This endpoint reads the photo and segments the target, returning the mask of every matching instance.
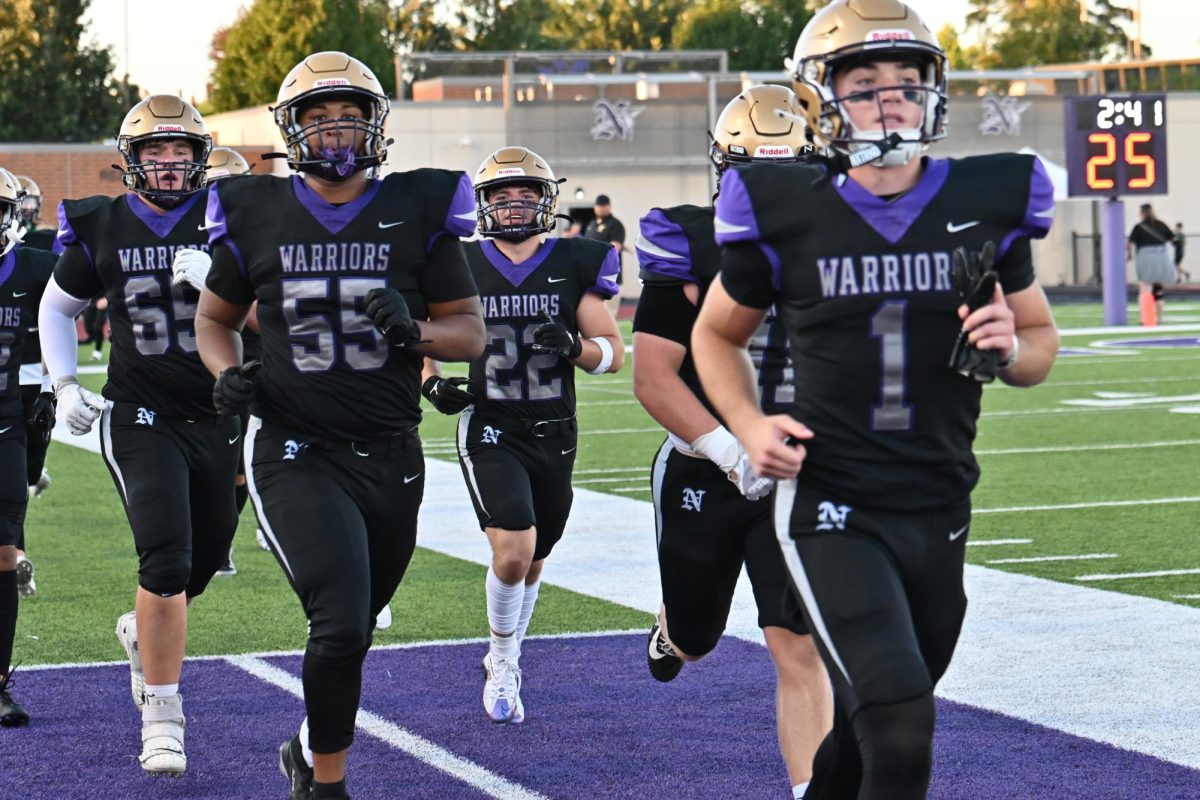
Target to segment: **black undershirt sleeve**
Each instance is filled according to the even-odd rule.
[[[229,246],[221,242],[214,246],[212,253],[212,263],[206,281],[206,287],[228,303],[241,306],[248,306],[256,299],[252,284],[247,277],[242,274],[239,261]]]
[[[688,300],[684,290],[685,284],[680,283],[672,285],[645,285],[639,298],[633,324],[634,333],[643,333],[661,337],[688,347],[690,342],[691,331],[698,314],[698,308]]]
[[[719,277],[726,292],[739,304],[755,309],[768,309],[774,304],[778,294],[771,265],[763,251],[756,244],[740,243],[722,247],[722,267]]]
[[[73,244],[67,246],[60,255],[54,269],[53,275],[56,283],[64,292],[80,300],[92,298],[101,293],[104,287],[91,260],[82,245]]]

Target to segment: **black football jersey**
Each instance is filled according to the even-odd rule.
[[[28,230],[22,240],[22,246],[47,251],[52,251],[54,247],[55,237],[56,231],[51,228]]]
[[[207,224],[214,247],[227,246],[235,259],[216,259],[206,285],[231,304],[248,305],[257,299],[263,368],[259,375],[255,415],[293,429],[340,440],[366,441],[409,429],[420,422],[420,354],[390,346],[365,315],[364,298],[374,288],[394,287],[403,294],[413,319],[428,319],[428,304],[460,300],[476,293],[465,265],[456,271],[431,267],[430,256],[443,237],[462,237],[474,232],[476,214],[471,185],[464,173],[422,168],[372,181],[363,195],[348,203],[333,206],[313,191],[301,177],[248,176],[227,178],[211,188]]]
[[[466,244],[467,260],[479,288],[487,334],[484,355],[470,364],[470,378],[478,397],[475,408],[482,415],[501,415],[536,420],[567,419],[575,414],[574,364],[554,354],[536,352],[532,348],[536,328],[544,323],[543,310],[577,336],[576,310],[585,294],[591,291],[607,299],[617,294],[616,276],[619,264],[614,247],[581,237],[567,239],[547,238],[531,258],[514,265],[489,238]]]
[[[55,260],[52,254],[46,251],[18,246],[6,254],[0,261],[0,427],[23,423],[19,373],[21,364],[25,363],[24,352],[29,346],[31,334],[35,344],[38,309],[43,293],[52,273]]]
[[[141,405],[169,417],[188,419],[217,415],[212,403],[213,378],[200,361],[193,325],[200,292],[186,283],[172,284],[172,265],[176,252],[183,249],[209,250],[204,218],[205,192],[201,191],[187,198],[181,205],[160,215],[133,193],[114,197],[96,196],[80,200],[64,200],[59,207],[59,227],[55,248],[60,257],[53,276],[60,289],[77,298],[91,298],[102,294],[108,299],[108,318],[111,329],[111,352],[104,398]]]
[[[700,291],[699,301],[688,323],[689,328],[694,322],[707,291],[720,268],[720,249],[716,242],[714,228],[714,208],[705,206],[683,205],[665,209],[654,208],[640,220],[639,236],[635,248],[639,259],[641,280],[648,285],[668,285],[674,283],[696,283]],[[763,323],[750,341],[749,349],[758,377],[761,407],[767,414],[784,413],[790,410],[793,400],[791,366],[787,348],[787,337],[772,307]],[[692,358],[690,344],[684,343],[688,349],[680,368],[680,378],[715,417],[720,418],[703,391]],[[635,330],[657,335],[654,320],[635,320]]]
[[[947,366],[961,322],[956,313],[961,302],[952,285],[952,251],[960,245],[977,251],[989,240],[998,246],[996,269],[1005,293],[1019,292],[1035,282],[1029,240],[1047,235],[1053,214],[1053,188],[1043,167],[1033,156],[1000,154],[955,160],[926,159],[920,180],[909,192],[891,199],[875,196],[847,176],[821,181],[821,166],[740,167],[726,174],[716,208],[717,241],[726,245],[751,245],[760,252],[757,269],[737,268],[737,253],[727,252],[721,281],[735,300],[761,309],[774,301],[789,337],[795,380],[795,417],[813,430],[801,479],[867,506],[894,508],[930,507],[963,500],[977,482],[979,471],[972,452],[982,385]]]

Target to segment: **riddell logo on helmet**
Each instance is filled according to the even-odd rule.
[[[184,132],[185,128],[179,125],[165,124],[157,124],[154,128],[154,132]]]
[[[791,147],[786,145],[758,145],[755,150],[754,158],[792,158],[794,154]]]
[[[513,167],[511,168],[505,168],[501,169],[496,172],[497,177],[522,176],[526,174],[522,168]]]
[[[905,40],[912,40],[916,37],[911,31],[903,29],[888,29],[886,30],[875,30],[870,32],[867,37],[866,41],[882,41]]]
[[[350,80],[343,78],[328,78],[315,81],[314,88],[328,87],[331,86],[346,86],[350,85]]]

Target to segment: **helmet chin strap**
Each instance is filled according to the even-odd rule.
[[[910,162],[912,158],[923,150],[921,142],[905,139],[899,132],[893,132],[884,139],[874,142],[856,142],[851,144],[848,157],[849,169],[867,165],[879,167],[893,167],[902,166]]]
[[[0,258],[7,256],[17,245],[21,243],[26,232],[14,215],[8,224],[4,228],[2,234],[5,244],[4,248],[0,253]]]

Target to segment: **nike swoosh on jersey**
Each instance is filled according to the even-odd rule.
[[[228,444],[232,445],[233,444],[240,438],[240,434],[229,440]]]
[[[576,447],[572,447],[572,448],[565,450],[561,450],[561,455],[566,455],[572,452],[576,449]]]
[[[735,233],[749,231],[749,226],[737,225],[727,222],[717,216],[714,221],[714,233]]]
[[[63,238],[69,234],[69,229],[59,229],[56,234],[56,238]]]
[[[386,223],[379,221],[377,226],[381,229],[385,229],[393,227],[400,225],[405,224],[406,221],[398,221],[394,222]]]
[[[2,434],[6,432],[12,428],[14,426],[10,426],[2,429],[0,429],[0,434]]]
[[[635,243],[635,248],[650,255],[666,258],[680,260],[685,260],[687,256],[665,250],[649,240],[639,236]]]
[[[13,292],[12,297],[14,298],[18,298],[26,296],[29,292]]]
[[[546,279],[548,283],[556,283],[564,281],[568,279],[565,277],[555,278],[551,277]]]
[[[405,476],[403,480],[405,484],[408,484],[420,477],[421,473],[411,476]]]
[[[947,232],[952,233],[960,232],[980,224],[980,220],[976,220],[960,224],[957,225],[948,221],[946,227]]]
[[[468,212],[454,215],[455,218],[460,219],[466,221],[477,221],[478,217],[476,211]]]
[[[955,541],[963,535],[967,531],[969,527],[969,523],[956,531],[951,532],[949,535],[949,541]]]

